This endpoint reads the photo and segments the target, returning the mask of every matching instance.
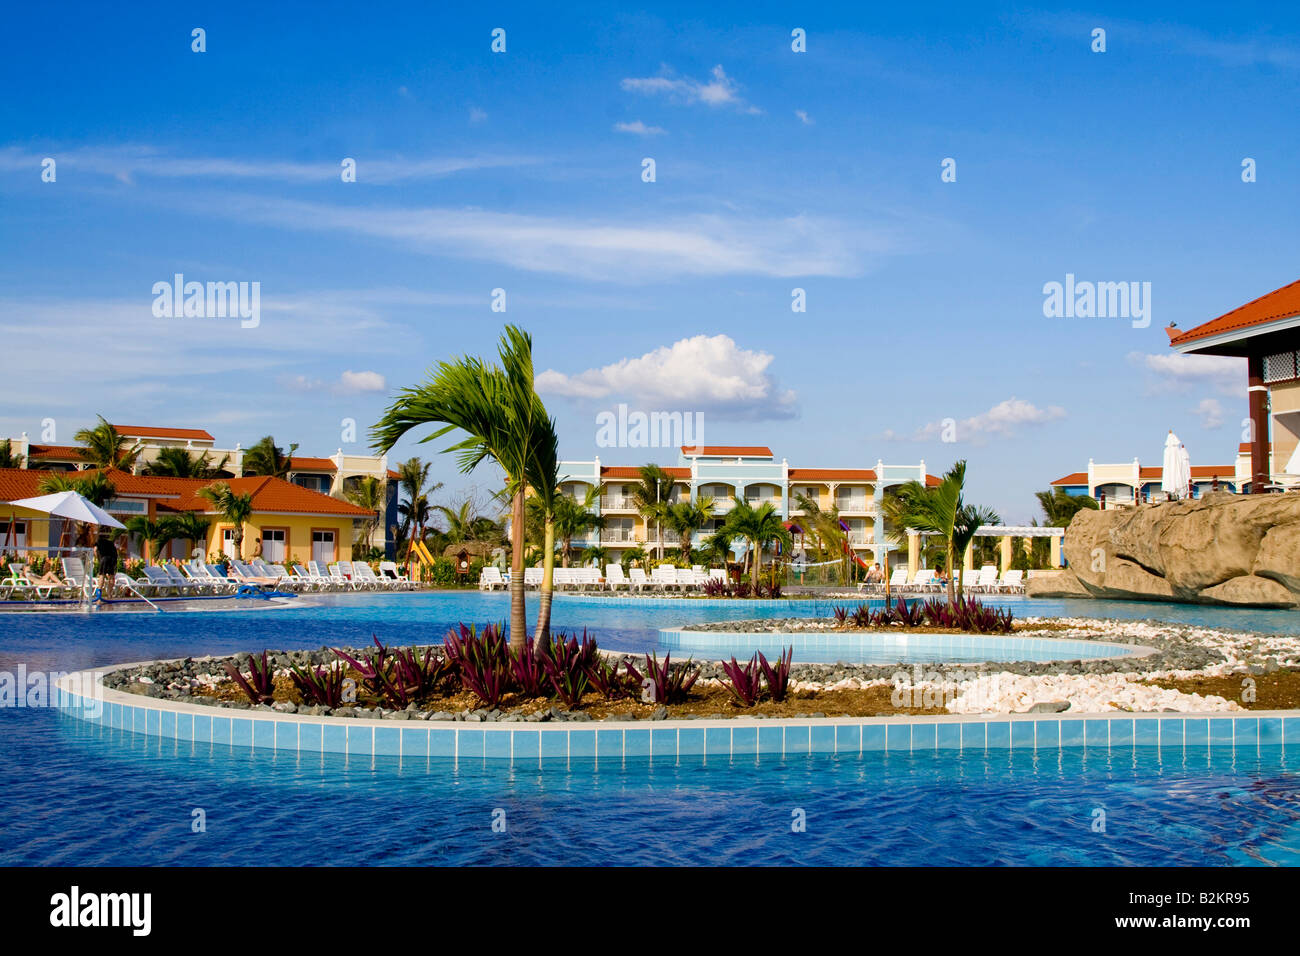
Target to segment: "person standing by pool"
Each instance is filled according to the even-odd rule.
[[[252,560],[260,559],[263,554],[263,545],[260,536],[255,538],[252,556]]]
[[[114,592],[114,585],[118,562],[118,553],[115,545],[106,531],[101,531],[97,539],[95,548],[99,566],[99,584],[101,597],[105,599],[112,599]]]

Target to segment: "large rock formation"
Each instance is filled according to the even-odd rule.
[[[1300,606],[1300,494],[1240,495],[1217,493],[1196,500],[1105,511],[1081,510],[1067,529],[1062,553],[1080,587],[1094,597],[1270,607]],[[1064,581],[1058,583],[1062,594],[1074,589]]]

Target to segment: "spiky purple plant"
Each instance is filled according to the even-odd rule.
[[[238,684],[253,704],[270,704],[273,700],[273,671],[268,659],[268,652],[264,650],[259,659],[249,653],[248,657],[249,677],[246,679],[235,664],[229,661],[224,662],[224,668],[229,676]]]
[[[757,654],[760,666],[766,685],[767,690],[773,701],[779,703],[785,700],[788,694],[793,650],[791,645],[778,658],[775,666],[771,666],[760,650]]]

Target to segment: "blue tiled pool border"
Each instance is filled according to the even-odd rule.
[[[779,758],[810,753],[859,754],[872,751],[997,750],[1051,751],[1069,747],[1123,751],[1145,746],[1257,751],[1262,747],[1300,747],[1300,713],[1260,710],[1243,714],[1000,715],[875,718],[792,718],[523,724],[515,723],[411,722],[304,716],[193,705],[136,696],[101,687],[102,671],[68,675],[57,683],[57,706],[74,717],[110,727],[156,737],[262,750],[413,758],[451,758],[461,761],[505,760],[530,766],[574,759],[621,760],[626,758],[731,757]]]
[[[838,633],[832,629],[811,632],[739,631],[715,631],[690,628],[660,628],[659,643],[672,650],[717,654],[718,650],[750,656],[755,647],[793,646],[796,656],[808,651],[841,651],[849,658],[865,646],[895,648],[902,652],[962,653],[961,660],[976,660],[964,654],[978,650],[982,656],[977,659],[992,661],[1033,660],[1041,662],[1082,659],[1094,660],[1123,657],[1141,658],[1156,653],[1156,649],[1143,645],[1064,638],[1045,638],[995,635],[863,633]],[[1016,656],[1027,652],[1051,655],[1030,657]]]

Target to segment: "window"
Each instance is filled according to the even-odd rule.
[[[312,530],[312,552],[311,559],[322,564],[333,563],[336,559],[335,531],[331,530]]]
[[[234,538],[235,532],[234,528],[224,528],[222,531],[222,552],[228,557],[236,557],[235,543]]]
[[[262,541],[263,557],[266,562],[273,564],[284,563],[288,556],[287,549],[288,529],[280,528],[262,528]]]
[[[1263,362],[1264,382],[1268,384],[1296,379],[1300,376],[1300,354],[1295,351],[1287,351],[1265,356]]]

